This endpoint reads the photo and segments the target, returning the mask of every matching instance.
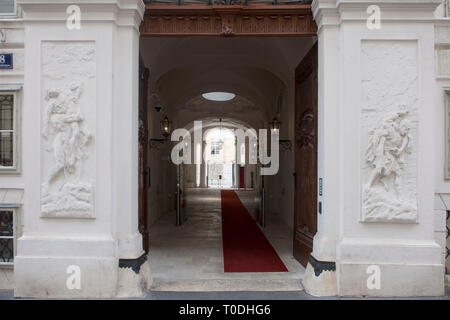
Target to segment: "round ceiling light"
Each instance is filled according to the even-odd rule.
[[[208,100],[215,101],[228,101],[234,99],[236,95],[232,93],[224,92],[208,92],[210,93],[206,93],[202,94],[202,97]]]

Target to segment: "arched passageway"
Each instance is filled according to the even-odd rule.
[[[280,139],[288,142],[294,140],[294,126],[295,68],[314,43],[313,38],[226,38],[205,37],[199,38],[141,38],[142,66],[149,70],[148,87],[146,92],[149,138],[159,138],[161,134],[160,122],[167,116],[174,130],[182,128],[190,138],[189,142],[191,163],[176,166],[171,161],[171,149],[176,142],[165,141],[152,146],[147,153],[151,184],[146,193],[146,216],[145,227],[148,231],[150,262],[156,280],[154,288],[162,290],[188,288],[220,289],[218,284],[207,280],[212,278],[232,281],[225,286],[232,287],[237,279],[249,281],[247,289],[252,290],[268,279],[274,280],[266,285],[266,289],[299,288],[304,269],[293,255],[294,201],[294,181],[291,177],[294,170],[294,153],[286,146],[279,154],[282,165],[275,175],[265,176],[260,175],[261,164],[258,160],[261,129],[268,130],[273,119],[281,121]],[[258,238],[248,252],[266,243],[266,259],[279,260],[288,272],[278,275],[256,268],[252,274],[235,275],[226,271],[233,253],[232,239],[237,235],[234,231],[229,232],[223,222],[225,218],[224,199],[236,201],[232,211],[241,210],[249,220],[233,223],[232,230],[247,225],[242,234],[253,234],[252,238],[240,240],[249,243]],[[213,92],[230,93],[231,99],[208,99],[206,94]],[[201,139],[194,142],[195,126],[201,120]],[[235,133],[237,129],[249,135],[239,142]],[[225,195],[223,189],[232,189],[236,197]],[[203,162],[194,163],[201,153]]]

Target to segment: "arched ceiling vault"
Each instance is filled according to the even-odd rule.
[[[208,37],[162,38],[141,38],[141,54],[145,64],[150,70],[150,87],[149,94],[157,93],[166,112],[181,119],[174,119],[175,122],[183,122],[208,117],[231,117],[251,122],[259,127],[274,115],[279,94],[287,88],[293,80],[294,69],[312,44],[314,40],[310,38],[228,38]],[[201,94],[213,91],[225,91],[234,93],[238,96],[230,103],[220,103],[208,101],[201,98]]]
[[[277,98],[284,87],[282,82],[270,73],[264,70],[245,67],[239,68],[230,68],[226,70],[222,70],[219,68],[189,68],[172,70],[164,75],[159,81],[161,103],[173,112],[191,112],[202,113],[206,116],[211,115],[224,116],[229,113],[240,113],[258,111],[260,117],[266,118],[268,114],[272,114],[276,108]],[[226,102],[219,102],[209,101],[202,98],[201,94],[213,91],[222,91],[231,92],[237,95],[236,99]]]

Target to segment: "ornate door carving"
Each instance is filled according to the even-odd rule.
[[[295,74],[295,174],[294,225],[294,256],[302,265],[306,266],[313,246],[313,238],[317,230],[317,93],[317,42],[303,59],[297,68]]]

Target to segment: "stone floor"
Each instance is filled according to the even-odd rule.
[[[152,291],[143,299],[148,300],[450,300],[450,287],[446,287],[446,295],[441,297],[429,297],[387,298],[365,298],[357,297],[353,298],[333,297],[315,297],[308,294],[303,291],[274,291],[252,292],[247,291],[237,292],[164,292]]]
[[[292,257],[292,231],[280,221],[268,219],[266,226],[262,230],[285,264],[290,272],[274,273],[224,273],[223,268],[221,209],[220,190],[191,190],[186,192],[187,214],[188,219],[182,226],[176,227],[174,214],[165,215],[150,228],[150,267],[155,281],[152,290],[157,291],[293,291],[302,290],[301,281],[305,269]],[[243,203],[250,212],[254,212],[255,206],[255,193],[251,191],[237,191]]]

